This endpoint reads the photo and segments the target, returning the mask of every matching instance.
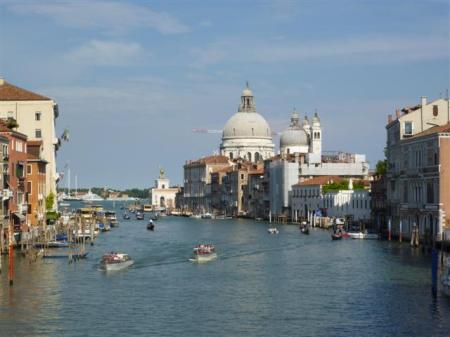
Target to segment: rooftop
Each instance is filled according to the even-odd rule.
[[[307,186],[324,185],[333,182],[340,182],[344,180],[342,177],[336,176],[319,176],[300,182],[293,186]]]
[[[207,164],[211,165],[212,164],[227,164],[230,162],[229,161],[228,157],[220,155],[216,155],[212,156],[209,156],[201,158],[196,160],[188,161],[187,160],[186,165],[194,165]]]
[[[446,133],[450,132],[450,123],[447,123],[447,124],[439,126],[435,126],[419,133],[418,133],[408,139],[415,138],[413,139],[417,138],[433,134],[438,133]]]
[[[7,82],[0,78],[0,101],[33,101],[52,100],[49,98],[44,96],[13,85]]]

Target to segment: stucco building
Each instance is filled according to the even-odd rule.
[[[27,148],[28,156],[26,174],[27,191],[28,195],[29,211],[29,224],[33,227],[42,226],[44,221],[45,211],[46,180],[46,171],[47,163],[41,156],[43,146],[41,141],[28,141]]]
[[[163,169],[160,170],[159,178],[155,180],[155,184],[153,188],[150,189],[150,196],[149,196],[153,209],[160,210],[170,209],[175,208],[176,200],[176,196],[179,191],[179,187],[170,187],[170,180],[166,177]]]
[[[397,235],[401,232],[404,237],[409,237],[414,226],[417,226],[422,240],[430,241],[440,238],[443,230],[449,225],[448,221],[449,217],[450,155],[450,101],[446,99],[439,99],[429,103],[426,98],[422,96],[420,104],[397,111],[395,117],[389,115],[387,127],[387,146],[386,150],[387,158],[387,199],[389,210],[389,217],[392,223],[393,235]]]
[[[46,179],[47,193],[51,192],[56,193],[56,181],[57,177],[56,168],[56,154],[59,144],[55,129],[55,122],[59,113],[57,103],[52,99],[44,96],[18,87],[0,78],[0,118],[14,118],[18,124],[17,131],[27,136],[29,140],[38,140],[42,141],[42,157],[47,163],[47,174]]]

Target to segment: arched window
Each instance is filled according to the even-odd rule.
[[[235,136],[236,135],[235,128],[233,128],[233,135]]]
[[[252,161],[252,157],[251,152],[248,152],[247,155],[247,159],[250,161]]]
[[[233,159],[233,154],[231,151],[229,154],[229,158],[232,159]]]
[[[255,162],[259,162],[261,160],[259,152],[255,152],[254,158],[255,160]]]
[[[290,154],[290,150],[291,149],[287,148],[287,154]]]

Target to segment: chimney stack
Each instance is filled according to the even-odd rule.
[[[427,98],[426,96],[422,96],[421,99],[421,106],[424,107],[427,103]]]

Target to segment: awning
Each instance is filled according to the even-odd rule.
[[[20,220],[20,222],[27,220],[26,219],[26,218],[23,214],[16,212],[14,212],[13,215],[14,216],[18,219]]]

